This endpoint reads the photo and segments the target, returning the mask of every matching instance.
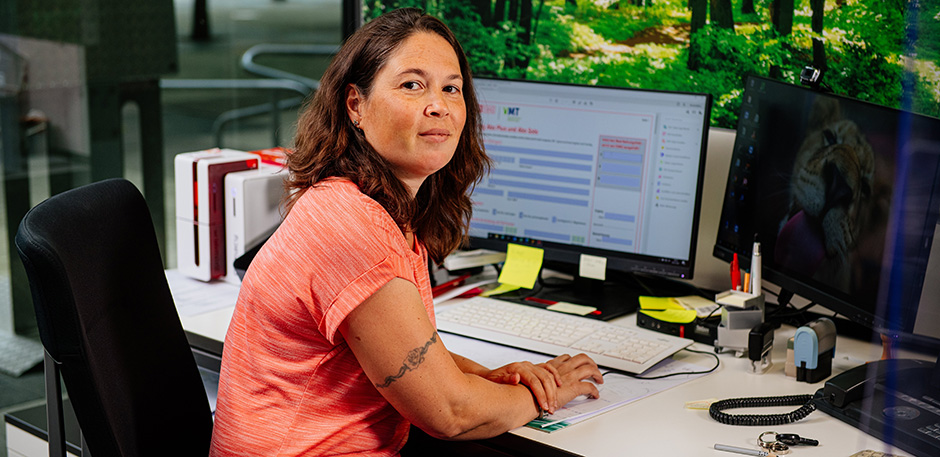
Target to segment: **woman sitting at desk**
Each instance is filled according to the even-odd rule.
[[[288,156],[290,198],[287,218],[260,251],[247,272],[225,342],[211,455],[320,455],[325,454],[396,455],[406,441],[410,422],[433,436],[451,439],[475,439],[495,436],[538,417],[541,409],[551,412],[580,395],[598,396],[596,387],[584,379],[604,382],[594,362],[584,355],[558,357],[543,364],[517,363],[492,370],[447,351],[436,332],[426,258],[439,262],[461,243],[471,214],[468,188],[482,176],[488,161],[482,148],[479,111],[465,54],[449,29],[442,22],[415,9],[402,9],[373,20],[348,39],[326,71],[314,99],[299,119],[294,152]]]

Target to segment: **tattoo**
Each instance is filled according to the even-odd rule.
[[[389,386],[394,382],[404,376],[406,372],[414,370],[425,360],[425,356],[430,346],[437,341],[437,334],[435,332],[427,343],[422,347],[418,347],[411,350],[407,355],[397,374],[386,377],[384,382],[381,384],[375,384],[377,388],[385,388]]]

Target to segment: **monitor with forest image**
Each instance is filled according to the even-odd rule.
[[[807,65],[823,70],[823,81],[837,94],[893,108],[900,108],[936,117],[940,114],[940,2],[907,2],[899,0],[809,0],[805,1],[755,0],[364,0],[360,7],[365,21],[397,7],[419,7],[446,21],[463,45],[475,76],[560,82],[569,84],[611,86],[711,94],[714,100],[710,126],[735,129],[745,75],[752,74],[798,84],[800,71]]]

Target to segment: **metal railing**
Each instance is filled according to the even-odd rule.
[[[161,79],[160,84],[161,89],[182,89],[199,90],[238,89],[271,91],[271,102],[257,105],[232,109],[224,112],[217,117],[213,124],[212,129],[216,147],[223,147],[223,133],[226,125],[234,121],[267,113],[271,113],[271,130],[272,146],[279,146],[278,130],[281,122],[280,115],[282,110],[289,109],[300,105],[305,98],[317,90],[320,85],[319,80],[305,77],[279,69],[259,64],[255,60],[258,56],[268,54],[320,56],[333,56],[339,48],[337,45],[302,45],[280,44],[259,44],[248,49],[242,56],[240,64],[245,71],[263,77],[262,79]],[[295,92],[301,96],[283,99],[277,98],[282,91]]]

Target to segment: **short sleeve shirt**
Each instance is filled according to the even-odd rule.
[[[385,455],[395,455],[407,439],[409,424],[378,392],[337,330],[352,310],[393,278],[404,278],[417,286],[432,324],[435,324],[425,248],[418,240],[411,250],[401,231],[381,205],[359,191],[356,185],[345,179],[329,179],[306,190],[293,207],[288,216],[256,256],[246,274],[225,341],[211,456]]]

